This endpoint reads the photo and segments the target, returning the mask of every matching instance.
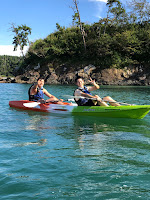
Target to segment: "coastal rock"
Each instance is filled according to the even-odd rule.
[[[58,81],[59,83],[64,84],[74,84],[75,78],[75,74],[71,72],[67,73],[66,73],[59,76]]]
[[[90,73],[94,72],[92,71],[96,69],[96,67],[95,66],[90,64],[91,65],[89,65],[83,68],[85,69],[83,70],[85,74],[89,75],[88,76],[92,74]]]
[[[52,74],[48,75],[45,81],[47,84],[59,84],[58,80],[58,76],[54,73],[50,73]]]
[[[31,83],[29,84],[36,82],[38,78],[39,78],[41,74],[45,79],[45,83],[48,84],[75,84],[75,79],[76,75],[78,75],[84,78],[86,85],[88,82],[89,78],[95,79],[98,84],[103,85],[150,85],[150,75],[149,70],[145,71],[140,67],[133,67],[121,69],[112,68],[102,69],[101,71],[100,67],[96,68],[95,66],[90,64],[84,67],[80,68],[76,68],[73,66],[67,66],[63,64],[59,66],[58,67],[50,65],[51,66],[44,66],[37,69],[35,71],[33,66],[32,70],[28,68],[24,73],[13,78],[5,77],[0,77],[0,83],[4,82],[4,83],[8,82],[9,83],[13,82],[14,83]]]
[[[36,72],[31,70],[26,72],[22,75],[19,75],[15,77],[15,81],[18,83],[29,83],[30,84],[36,82],[39,76],[40,76],[39,72]]]
[[[0,83],[6,83],[7,81],[7,77],[4,77],[0,76]]]
[[[101,78],[104,83],[105,81],[105,84],[111,84],[109,85],[114,84],[118,84],[118,82],[123,80],[123,70],[119,69],[111,68],[113,69],[105,69],[101,71]]]
[[[16,82],[15,77],[0,77],[0,83],[15,83]]]

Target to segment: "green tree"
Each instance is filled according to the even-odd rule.
[[[142,23],[144,19],[145,20],[149,20],[150,14],[150,6],[149,2],[146,1],[148,0],[131,0],[133,1],[129,2],[129,5],[131,9],[131,15],[135,16],[140,23]]]
[[[13,39],[14,48],[14,52],[16,50],[19,45],[20,47],[20,49],[23,57],[24,57],[23,50],[24,46],[27,46],[29,44],[30,46],[30,42],[28,37],[29,33],[31,36],[31,28],[25,25],[20,25],[22,26],[15,27],[15,26],[12,22],[11,26],[12,24],[11,28],[12,32],[16,34],[15,35]]]
[[[117,24],[122,24],[126,22],[127,20],[127,16],[125,8],[123,7],[121,2],[118,0],[108,0],[106,6],[107,4],[108,9],[107,18],[107,22],[109,18],[110,20],[111,18],[110,22],[114,23],[115,22]]]
[[[73,0],[74,7],[72,7],[72,8],[74,12],[73,19],[73,23],[74,21],[77,25],[78,26],[79,26],[83,41],[85,52],[86,50],[86,42],[85,38],[87,35],[84,28],[84,23],[81,22],[80,12],[79,11],[78,6],[79,2],[77,0]]]
[[[5,56],[0,56],[0,74],[6,76],[10,76],[14,75],[14,72],[15,68],[19,67],[21,65],[22,59],[21,61],[20,57],[14,56],[3,55]]]

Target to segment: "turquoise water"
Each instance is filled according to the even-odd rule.
[[[27,99],[27,90],[30,86],[26,84],[2,84],[0,86],[2,90],[0,108],[1,112],[0,119],[0,200],[29,200],[72,199],[78,200],[82,199],[115,200],[146,200],[150,199],[150,189],[149,185],[150,179],[150,113],[143,120],[124,119],[106,119],[90,117],[85,118],[78,116],[63,116],[22,111],[10,108],[8,104],[10,100],[18,100]],[[118,100],[118,101],[137,104],[150,104],[150,87],[112,87],[103,87],[97,92],[101,97],[109,95]],[[46,86],[49,92],[59,97],[65,94],[72,94],[75,87],[71,86]]]

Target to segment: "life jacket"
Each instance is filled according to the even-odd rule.
[[[37,88],[37,93],[35,95],[31,95],[30,93],[31,87],[35,84],[31,85],[31,86],[28,91],[29,99],[29,101],[37,101],[44,98],[43,88]]]
[[[83,98],[79,98],[78,102],[74,97],[75,102],[79,105],[77,106],[82,106],[83,105],[89,101],[89,99]],[[78,88],[76,88],[84,93],[92,95],[88,90],[86,86],[83,87],[85,88],[80,88],[80,87]],[[76,89],[74,92],[74,96],[75,94]]]

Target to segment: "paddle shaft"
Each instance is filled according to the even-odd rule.
[[[64,95],[69,97],[72,98],[84,98],[94,100],[98,100],[96,98],[92,98],[80,96],[76,96]],[[121,104],[124,105],[132,105],[134,104],[130,104],[116,101],[103,101],[102,99],[102,102],[115,103]]]

